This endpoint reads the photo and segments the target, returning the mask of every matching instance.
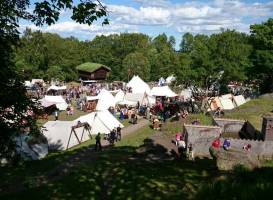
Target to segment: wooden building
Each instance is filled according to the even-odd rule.
[[[76,67],[77,71],[78,71],[79,77],[82,80],[106,80],[111,70],[110,68],[104,65],[96,63],[86,62]]]

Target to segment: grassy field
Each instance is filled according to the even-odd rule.
[[[261,130],[262,122],[262,116],[268,113],[273,111],[273,98],[265,97],[260,97],[262,98],[255,99],[248,102],[242,105],[241,106],[230,111],[226,111],[225,113],[225,117],[228,118],[241,119],[250,121],[255,127],[256,129]]]
[[[109,147],[100,152],[95,152],[92,150],[94,146],[94,139],[80,145],[65,152],[53,153],[48,156],[43,160],[27,162],[15,167],[4,167],[0,168],[0,175],[2,178],[0,184],[0,199],[6,199],[10,200],[15,199],[87,199],[203,199],[261,199],[270,198],[273,194],[273,173],[272,162],[269,162],[267,167],[250,171],[243,168],[239,167],[232,171],[226,172],[218,171],[213,160],[207,159],[198,159],[194,162],[177,159],[171,159],[170,155],[167,155],[164,147],[157,144],[149,143],[149,151],[145,152],[139,152],[138,149],[145,147],[147,139],[157,132],[148,127],[145,127],[125,137],[113,147]],[[263,114],[273,110],[273,104],[272,100],[266,99],[257,99],[246,104],[230,112],[226,113],[227,117],[243,119],[251,119],[253,123],[258,122],[258,120]],[[182,125],[181,121],[171,121],[162,126],[165,134],[170,135],[181,129]],[[197,118],[205,125],[209,125],[212,119],[203,114],[190,116],[185,123],[189,123]],[[154,154],[164,154],[166,159],[155,160],[150,159],[157,156]],[[255,125],[260,127],[260,122]],[[6,193],[3,191],[10,191]]]

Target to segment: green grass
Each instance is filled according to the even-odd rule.
[[[235,110],[227,111],[225,113],[225,117],[228,118],[239,119],[246,120],[250,121],[250,122],[257,130],[261,130],[262,124],[262,116],[272,111],[273,111],[273,99],[271,98],[259,98],[250,101],[237,108],[233,109]]]
[[[125,137],[115,145],[118,147],[125,146],[137,147],[143,145],[144,142],[143,141],[154,133],[154,130],[152,129],[148,126],[145,127]]]
[[[166,160],[152,161],[148,159],[150,154],[157,153],[157,150],[151,151],[145,154],[136,153],[138,148],[146,145],[144,141],[156,132],[149,127],[145,127],[125,137],[113,147],[104,149],[102,152],[91,152],[85,155],[84,152],[89,150],[94,143],[94,139],[80,145],[64,152],[50,154],[44,160],[27,162],[16,167],[0,167],[0,174],[1,178],[0,189],[12,185],[18,189],[17,184],[25,186],[22,191],[5,194],[1,191],[0,199],[75,199],[203,199],[261,199],[270,198],[273,194],[273,164],[271,160],[264,168],[249,171],[242,168],[238,168],[233,171],[225,172],[218,171],[213,160],[204,159],[193,162],[182,160]],[[231,117],[236,116],[239,118],[244,117],[253,117],[258,113],[257,117],[269,111],[273,106],[271,101],[262,99],[258,99],[244,105],[236,110],[229,112],[227,116]],[[38,178],[43,177],[69,159],[72,155],[75,157],[76,165],[70,168],[66,175],[58,175],[37,186]],[[182,128],[181,122],[168,122],[164,125],[167,127],[166,134],[170,134]],[[207,125],[211,124],[211,118],[200,114],[188,116],[187,123],[196,118],[200,120],[202,124]],[[156,149],[161,145],[153,144],[152,148]],[[84,156],[76,156],[82,152]]]
[[[104,67],[110,71],[111,69],[101,64],[97,63],[85,62],[87,63],[84,63],[76,67],[77,71],[78,70],[89,72],[91,73],[95,71],[101,67]]]

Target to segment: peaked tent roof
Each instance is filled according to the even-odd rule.
[[[176,94],[167,86],[163,86],[161,87],[153,87],[151,91],[151,95],[155,96],[159,96],[174,97],[178,95]]]
[[[91,73],[97,70],[102,67],[108,70],[109,71],[110,71],[112,70],[108,67],[104,65],[97,63],[86,62],[86,63],[81,64],[76,67],[77,70],[83,71]]]
[[[108,110],[105,110],[101,111],[97,111],[80,117],[74,121],[75,123],[79,121],[83,123],[85,122],[89,124],[91,127],[91,134],[105,133],[108,133],[115,128],[119,126],[122,128],[124,127]]]
[[[51,85],[47,90],[47,91],[52,90],[57,90],[55,91],[61,90],[65,90],[68,88],[65,86],[61,86]]]
[[[96,110],[107,110],[110,106],[114,107],[116,103],[115,100],[114,96],[107,90],[103,89],[102,89],[98,95],[98,100],[99,98],[96,108]]]
[[[68,106],[66,102],[63,98],[62,96],[53,96],[45,95],[45,96],[42,100],[41,98],[41,103],[43,107],[47,107],[51,105],[56,104],[56,107],[60,110],[66,110],[66,109]]]
[[[115,96],[114,99],[115,97],[115,103],[118,103],[124,100],[125,93],[121,90],[119,90]]]
[[[169,84],[177,79],[175,77],[174,75],[170,75],[172,76],[168,76],[166,79],[166,83]]]
[[[132,88],[132,93],[145,93],[150,94],[150,89],[149,85],[145,82],[137,75],[136,76],[132,76],[134,77],[128,82],[126,86],[127,88],[130,87]]]

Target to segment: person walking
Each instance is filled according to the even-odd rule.
[[[102,150],[101,141],[101,137],[100,133],[98,133],[95,139],[96,139],[95,151],[99,150],[100,152]]]

